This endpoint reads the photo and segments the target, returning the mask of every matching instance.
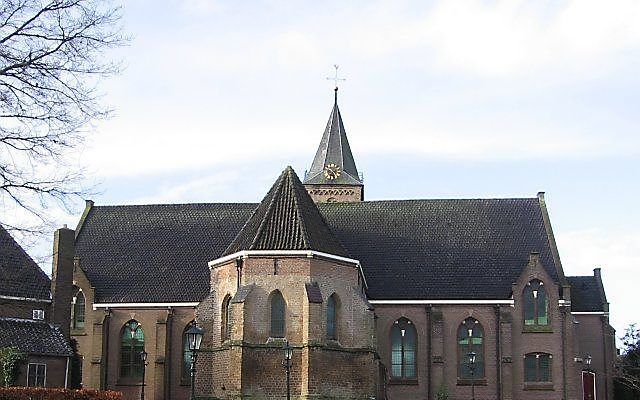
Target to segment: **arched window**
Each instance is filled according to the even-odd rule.
[[[337,320],[337,314],[338,308],[337,295],[334,293],[328,298],[327,303],[327,339],[334,340],[338,339],[336,334],[337,328],[336,324]]]
[[[191,327],[195,325],[195,321],[191,321],[185,328],[182,335],[182,346],[183,352],[181,373],[182,375],[182,381],[186,383],[189,381],[191,364],[191,358],[192,354],[189,348],[189,344],[187,336],[187,332]]]
[[[72,325],[72,329],[84,329],[85,319],[85,298],[82,290],[78,290],[78,291],[74,297],[73,312]]]
[[[549,325],[548,306],[548,299],[543,282],[536,279],[529,282],[525,287],[523,293],[524,317],[524,325]]]
[[[280,291],[277,290],[272,293],[271,298],[271,310],[270,314],[271,318],[271,323],[270,336],[276,338],[281,338],[285,336],[285,310],[286,306],[285,301]]]
[[[476,319],[469,317],[464,320],[459,327],[457,335],[458,347],[458,377],[461,379],[479,379],[484,378],[485,371],[484,364],[484,352],[483,329],[480,323]],[[475,353],[475,362],[471,365],[469,358],[471,352]]]
[[[524,382],[552,382],[551,367],[552,355],[545,353],[530,353],[525,355],[524,362]]]
[[[221,340],[224,341],[230,338],[231,334],[232,325],[231,306],[231,295],[226,295],[223,301],[221,313],[222,317],[221,326]]]
[[[144,367],[141,359],[140,354],[144,349],[144,334],[142,328],[138,322],[134,320],[128,321],[122,329],[120,349],[120,377],[125,378],[140,378]]]
[[[391,372],[392,378],[399,379],[416,379],[416,330],[413,323],[404,317],[394,322],[391,331],[391,341],[392,345],[391,354]]]

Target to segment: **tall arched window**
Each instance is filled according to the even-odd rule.
[[[270,302],[271,310],[270,314],[271,318],[271,323],[270,336],[276,338],[281,338],[285,336],[285,314],[286,304],[284,299],[280,291],[277,290],[272,293]]]
[[[72,328],[75,329],[84,329],[85,319],[85,298],[82,290],[78,290],[78,291],[74,297],[73,311]]]
[[[338,309],[337,295],[334,293],[328,298],[327,303],[327,339],[336,340],[338,335],[336,334],[337,328],[336,324],[337,320],[337,307]]]
[[[195,325],[195,321],[191,321],[185,328],[182,335],[182,348],[183,352],[181,374],[182,372],[182,381],[186,383],[189,381],[191,364],[191,358],[192,354],[189,348],[189,344],[186,332],[194,325]]]
[[[530,353],[525,355],[524,364],[524,382],[552,382],[551,367],[552,355],[545,353]]]
[[[144,367],[141,359],[140,354],[144,349],[144,333],[139,323],[135,320],[131,320],[126,323],[122,330],[120,349],[120,378],[140,378]]]
[[[221,340],[224,341],[230,338],[231,334],[232,325],[231,306],[231,295],[226,295],[223,301],[221,313],[222,317],[221,326]]]
[[[526,284],[523,292],[524,324],[527,325],[549,325],[548,306],[548,299],[543,282],[539,280],[535,279]]]
[[[479,379],[484,378],[485,373],[484,358],[484,346],[483,329],[480,323],[476,319],[469,317],[464,320],[459,327],[457,335],[458,345],[458,377],[461,379]],[[473,365],[470,364],[469,355],[471,352],[475,353],[475,361]]]
[[[392,345],[391,352],[391,374],[394,379],[416,379],[416,330],[413,323],[405,317],[395,321],[391,329],[391,341]]]

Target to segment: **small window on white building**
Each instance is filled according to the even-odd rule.
[[[32,310],[32,319],[37,320],[44,320],[44,310],[37,309],[33,309],[35,310]]]
[[[28,366],[27,382],[27,386],[32,387],[44,387],[46,382],[46,364],[34,363],[29,363]]]

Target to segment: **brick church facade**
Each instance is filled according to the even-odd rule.
[[[286,396],[281,350],[285,340],[293,347],[291,381],[292,399],[442,399],[468,399],[473,391],[477,399],[612,399],[614,332],[608,321],[608,305],[598,268],[592,276],[565,276],[542,193],[532,198],[365,201],[364,186],[349,145],[336,100],[312,165],[301,181],[291,167],[286,168],[259,204],[223,203],[122,206],[96,206],[90,200],[75,230],[61,229],[56,235],[53,304],[66,305],[58,321],[77,342],[82,359],[82,385],[123,391],[127,399],[139,398],[143,364],[138,355],[143,349],[149,354],[145,371],[145,399],[186,399],[189,395],[189,353],[185,351],[185,332],[195,323],[206,331],[197,363],[196,396],[214,399],[277,399]]]

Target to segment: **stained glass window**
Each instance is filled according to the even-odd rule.
[[[483,329],[479,321],[474,318],[470,317],[464,320],[459,326],[457,335],[458,347],[458,377],[464,379],[477,379],[484,378],[485,371],[484,358],[484,344]],[[475,361],[472,366],[468,357],[471,352],[475,353]]]
[[[231,296],[227,295],[223,300],[222,311],[221,337],[223,341],[229,339],[231,335],[232,324],[231,307]]]
[[[401,318],[394,322],[391,331],[391,374],[393,378],[402,379],[416,379],[416,331],[413,323],[409,320],[405,318]]]
[[[120,352],[120,377],[125,378],[141,378],[144,366],[140,356],[140,354],[144,349],[144,333],[139,323],[135,320],[131,320],[125,324],[122,330]]]
[[[523,293],[524,319],[525,325],[549,325],[548,306],[548,299],[543,282],[536,279],[528,283],[525,287]]]
[[[524,364],[524,378],[525,382],[551,382],[551,365],[552,355],[544,353],[530,353],[525,355]]]

